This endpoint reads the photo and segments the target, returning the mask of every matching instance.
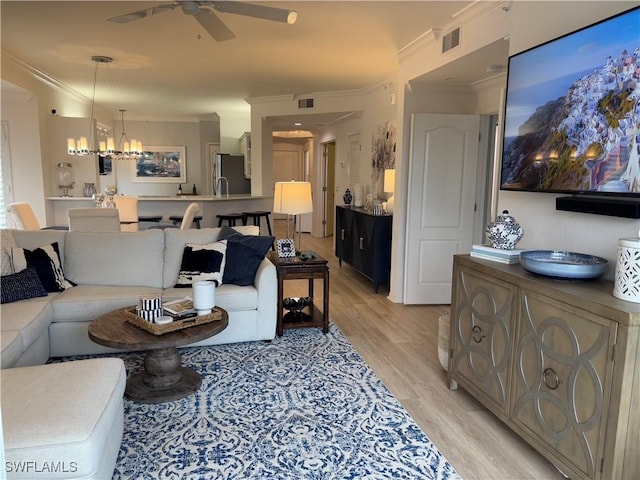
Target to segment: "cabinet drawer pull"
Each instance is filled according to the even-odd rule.
[[[552,368],[548,367],[543,372],[543,379],[546,386],[551,390],[556,390],[559,385],[563,383],[559,378],[556,372]]]
[[[360,237],[360,241],[359,243],[360,247],[358,247],[362,250],[364,248],[363,245],[363,239],[364,241],[363,237]]]
[[[343,229],[341,229],[341,240],[345,240],[345,230]]]
[[[482,330],[480,326],[477,325],[472,328],[472,334],[473,332],[472,339],[473,339],[475,343],[479,343],[487,336],[482,333]]]

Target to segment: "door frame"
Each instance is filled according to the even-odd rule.
[[[336,151],[337,147],[335,139],[321,143],[323,163],[322,161],[322,217],[321,221],[322,227],[322,237],[325,238],[328,236],[327,227],[329,224],[329,210],[335,211],[335,189],[336,181],[335,177],[336,171]],[[333,177],[331,180],[330,184],[334,194],[333,197],[333,201],[330,206],[328,193],[329,183],[329,177],[331,172],[333,172]],[[332,226],[331,233],[332,234],[335,227],[335,214],[331,221]],[[331,159],[329,146],[333,145],[333,157]],[[331,162],[332,168],[328,167]]]

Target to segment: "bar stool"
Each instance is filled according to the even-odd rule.
[[[231,226],[236,226],[236,221],[238,220],[242,221],[242,225],[246,225],[246,215],[239,213],[232,213],[228,214],[219,214],[215,216],[218,218],[218,227],[222,227],[223,221],[227,221],[228,226],[233,227]]]
[[[183,215],[173,215],[168,218],[173,222],[174,225],[178,225],[179,221],[181,223],[183,219]],[[200,221],[203,219],[202,215],[196,215],[193,220],[196,225],[197,230],[198,229],[202,228],[201,227]]]
[[[243,212],[243,214],[247,219],[250,218],[252,219],[253,225],[260,227],[260,221],[263,216],[266,220],[266,223],[269,235],[269,236],[273,236],[269,218],[271,211],[251,211],[249,212]]]
[[[260,227],[260,221],[263,216],[265,218],[269,236],[273,236],[269,216],[271,212],[269,211],[252,211],[248,212],[242,212],[245,217],[245,225],[249,217],[252,218],[253,225]],[[274,245],[272,243],[271,249],[275,251]]]

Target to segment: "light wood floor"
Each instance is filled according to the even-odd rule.
[[[560,479],[564,478],[548,461],[530,447],[462,389],[452,391],[447,387],[446,372],[441,368],[437,354],[438,320],[441,314],[449,310],[449,305],[424,306],[410,306],[392,303],[387,297],[387,286],[381,286],[378,295],[374,293],[373,284],[348,265],[340,267],[334,254],[333,237],[322,239],[302,233],[302,249],[314,251],[329,261],[330,275],[330,318],[348,338],[360,354],[464,479]],[[306,296],[307,280],[285,282],[285,296]],[[277,238],[286,237],[286,223],[276,220],[275,231]],[[317,282],[314,294],[319,295],[323,288]]]

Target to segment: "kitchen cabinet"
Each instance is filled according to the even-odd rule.
[[[351,265],[366,277],[373,281],[376,294],[381,283],[389,283],[390,276],[391,258],[392,216],[388,215],[374,215],[363,209],[336,206],[335,252],[341,266],[343,261]]]
[[[570,478],[597,479],[617,479],[640,478],[640,305],[612,297],[613,283],[603,279],[576,282],[545,278],[528,273],[518,265],[505,265],[457,254],[454,259],[450,339],[449,380],[450,388],[463,387]]]

